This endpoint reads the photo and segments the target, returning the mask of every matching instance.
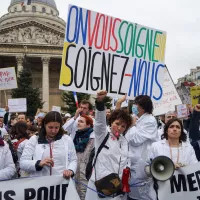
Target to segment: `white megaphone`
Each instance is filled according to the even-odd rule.
[[[155,158],[154,158],[151,163],[150,165],[145,166],[145,171],[148,176],[151,176],[155,178],[156,180],[161,181],[165,181],[171,178],[174,173],[175,167],[173,161],[169,158],[165,156],[159,156]]]

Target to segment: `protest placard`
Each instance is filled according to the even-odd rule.
[[[182,104],[180,105],[176,105],[176,107],[177,117],[181,119],[188,118],[189,113],[188,108],[186,104]]]
[[[17,82],[15,70],[15,67],[11,67],[7,68],[0,68],[0,90],[5,90],[17,88]]]
[[[159,186],[158,193],[159,200],[170,200],[168,199],[175,200],[199,200],[200,198],[200,161],[199,163],[180,168],[181,169],[176,170],[173,176],[170,180],[163,182],[158,182]]]
[[[168,67],[165,67],[164,72],[164,81],[163,90],[163,94],[162,98],[160,102],[154,102],[154,109],[153,114],[156,116],[164,114],[168,112],[169,111],[175,111],[175,106],[181,104],[182,104],[182,102],[178,93],[175,87],[172,79],[167,68]]]
[[[194,86],[190,88],[191,101],[192,105],[193,106],[194,106],[199,103],[200,103],[200,86]]]
[[[0,184],[0,199],[4,199],[7,200],[11,199],[16,200],[39,200],[37,199],[45,200],[56,199],[61,200],[65,200],[65,197],[69,181],[65,179],[61,176],[43,176],[41,177],[24,178],[20,179],[5,181],[1,181]]]
[[[109,16],[73,5],[69,5],[68,17],[67,19],[64,46],[63,50],[61,71],[60,76],[59,89],[93,94],[102,89],[107,90],[109,96],[115,97],[119,97],[127,93],[127,98],[132,99],[141,94],[149,95],[153,101],[159,101],[162,97],[163,93],[164,67],[165,55],[166,33],[162,31],[134,23],[129,22],[125,20]]]
[[[0,115],[2,118],[5,114],[6,113],[5,108],[0,108]]]
[[[61,107],[57,106],[52,106],[52,111],[56,111],[60,113],[61,111]]]
[[[8,103],[9,111],[10,113],[15,112],[13,113],[20,112],[26,112],[27,110],[27,102],[26,98],[18,98],[14,99],[8,99]]]

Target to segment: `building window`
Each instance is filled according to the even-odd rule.
[[[43,7],[42,9],[42,13],[45,13],[46,11],[47,10]]]
[[[51,12],[52,16],[54,14],[52,9]]]
[[[14,10],[15,13],[17,11],[17,7],[15,7]]]
[[[36,7],[34,6],[32,6],[32,12],[36,12]]]
[[[22,8],[22,11],[26,11],[26,7],[24,5]]]

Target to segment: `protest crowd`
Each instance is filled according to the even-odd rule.
[[[193,82],[190,88],[185,88],[185,103],[180,97],[171,77],[165,61],[165,52],[167,32],[114,17],[74,5],[69,5],[66,26],[63,19],[59,18],[59,12],[56,7],[54,0],[12,0],[7,13],[0,18],[0,39],[1,49],[6,58],[0,56],[0,92],[4,92],[5,102],[1,96],[0,106],[5,109],[0,114],[0,200],[112,200],[187,200],[200,199],[200,81],[196,86]],[[127,12],[128,5],[124,1],[120,9]],[[108,106],[106,99],[115,102],[112,106]],[[11,23],[16,23],[11,33]],[[11,65],[16,57],[17,65]],[[200,67],[198,67],[198,79],[200,79]],[[88,95],[78,99],[78,95]],[[197,77],[194,73],[189,77]],[[5,90],[13,90],[8,92],[9,98]],[[130,12],[130,19],[134,18]],[[19,108],[18,112],[12,108]],[[112,9],[106,11],[115,9],[115,2]],[[21,18],[20,13],[26,17]],[[176,35],[172,32],[168,35]],[[173,68],[177,67],[175,62]]]
[[[118,99],[115,109],[111,111],[105,107],[104,100],[107,94],[105,90],[97,91],[97,97],[95,103],[96,109],[93,111],[93,107],[89,100],[84,100],[80,102],[75,114],[72,116],[69,112],[62,116],[59,112],[53,111],[46,113],[40,112],[34,118],[23,113],[14,114],[9,112],[9,107],[5,108],[6,112],[4,116],[0,116],[0,180],[21,179],[27,177],[61,175],[68,180],[71,177],[76,181],[76,188],[81,200],[85,199],[90,200],[105,198],[106,199],[122,199],[137,200],[144,199],[157,200],[157,195],[154,185],[154,178],[144,171],[145,167],[155,158],[159,156],[166,156],[172,160],[176,170],[182,167],[194,164],[200,161],[200,133],[199,129],[200,111],[200,103],[191,109],[188,118],[190,122],[188,127],[184,126],[183,121],[178,118],[176,111],[169,111],[164,115],[157,117],[153,116],[153,104],[151,98],[146,95],[140,95],[135,98],[132,105],[132,112],[130,113],[126,107],[121,108],[121,104],[126,100],[126,96]],[[133,185],[142,181],[144,184],[134,187]],[[124,189],[125,185],[128,185],[128,189]],[[92,110],[95,116],[90,115]]]

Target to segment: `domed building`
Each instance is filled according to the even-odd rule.
[[[33,87],[37,87],[40,88],[42,98],[44,102],[44,110],[46,111],[51,110],[52,106],[62,106],[63,104],[61,97],[61,91],[58,89],[62,54],[65,29],[65,21],[59,17],[59,11],[58,11],[54,0],[32,0],[30,5],[22,5],[23,0],[11,0],[10,6],[8,8],[8,13],[4,15],[0,18],[0,68],[11,67],[15,66],[17,73],[23,68],[23,59],[26,54],[26,66],[31,68],[33,80]],[[0,91],[0,97],[1,107],[6,105],[3,91]],[[6,90],[8,98],[10,98],[10,90]]]

